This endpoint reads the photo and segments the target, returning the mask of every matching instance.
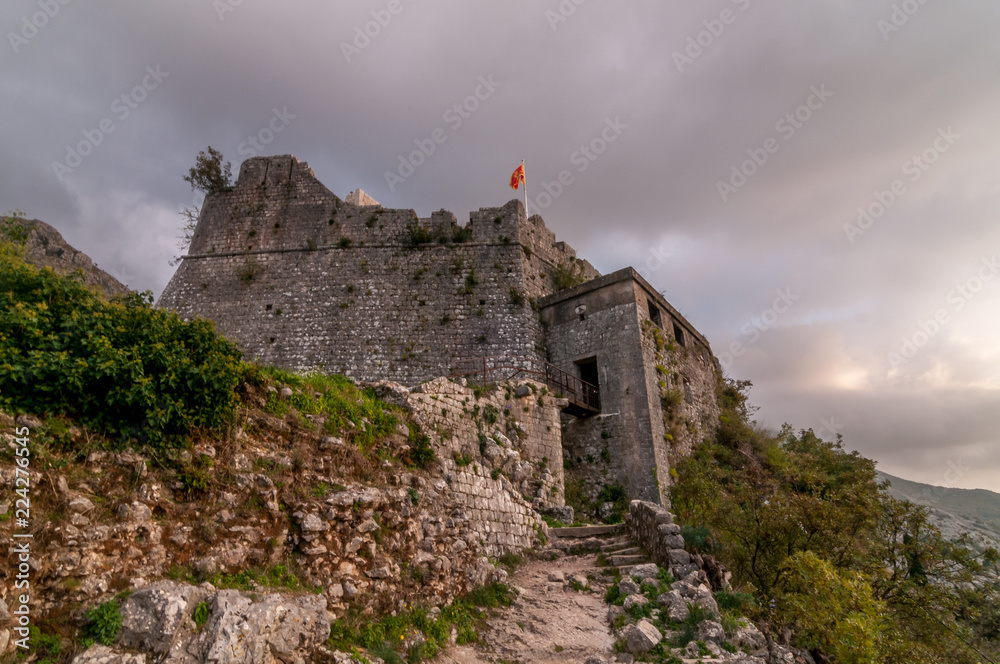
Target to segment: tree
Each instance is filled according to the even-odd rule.
[[[218,193],[232,189],[231,163],[227,161],[223,164],[223,155],[209,145],[207,153],[203,151],[198,154],[195,167],[190,168],[188,175],[182,178],[191,184],[193,190],[200,190],[207,194]]]

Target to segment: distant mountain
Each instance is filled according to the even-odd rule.
[[[980,547],[992,546],[1000,550],[1000,494],[982,489],[965,489],[941,487],[906,480],[878,471],[879,479],[890,481],[890,494],[897,499],[904,499],[929,508],[932,523],[939,528],[946,538],[953,539],[967,532]]]

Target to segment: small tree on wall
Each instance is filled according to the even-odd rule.
[[[196,164],[183,179],[191,184],[193,190],[199,190],[207,194],[223,192],[232,189],[231,162],[223,162],[223,154],[209,146],[208,152],[200,151],[196,159]]]
[[[197,190],[207,194],[223,192],[232,189],[231,162],[223,162],[223,154],[209,146],[207,152],[201,151],[196,158],[196,165],[189,169],[188,175],[182,176],[185,181],[191,184],[192,190]],[[182,254],[189,248],[197,222],[200,216],[200,207],[193,205],[189,207],[184,207],[179,213],[183,221],[182,234],[178,239],[178,248]],[[180,257],[176,255],[170,264],[175,265],[180,262]]]

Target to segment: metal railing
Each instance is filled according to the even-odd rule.
[[[574,405],[588,412],[600,412],[599,388],[578,377],[547,362],[534,358],[519,356],[485,356],[480,358],[471,358],[462,362],[449,377],[451,378],[464,377],[468,380],[481,381],[482,386],[494,382],[514,380],[521,377],[529,377],[543,383],[559,396],[565,397]]]

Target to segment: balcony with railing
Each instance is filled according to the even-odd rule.
[[[600,412],[600,397],[598,387],[583,380],[575,375],[546,362],[534,358],[515,356],[488,356],[479,358],[470,358],[459,363],[449,378],[464,378],[469,382],[485,385],[495,382],[509,381],[521,378],[533,379],[546,385],[556,396],[565,398],[570,402],[562,411],[577,417],[586,417]]]

